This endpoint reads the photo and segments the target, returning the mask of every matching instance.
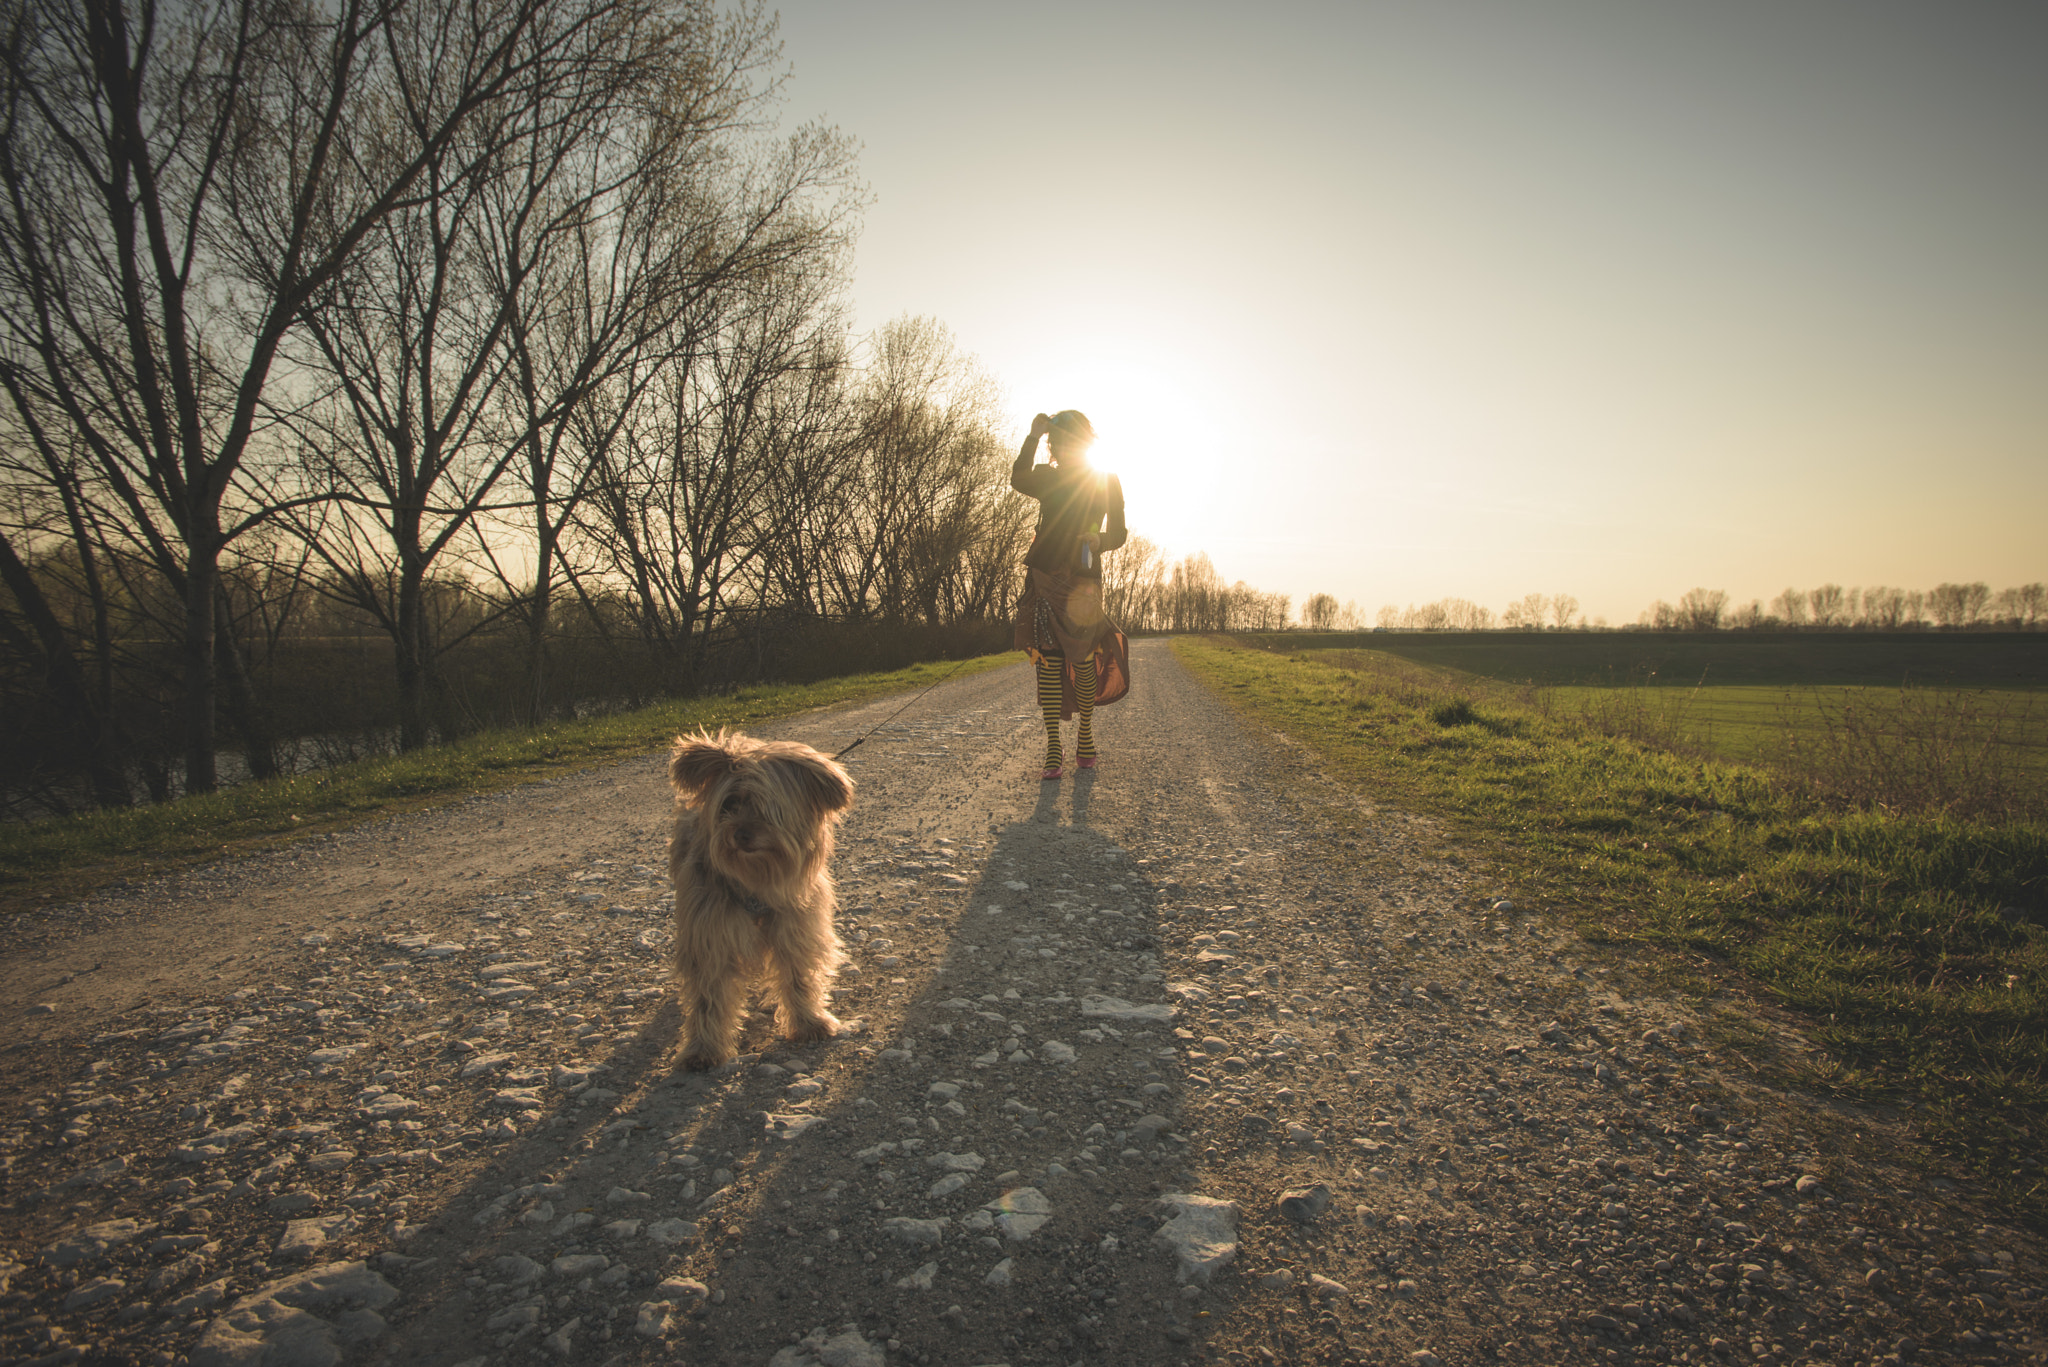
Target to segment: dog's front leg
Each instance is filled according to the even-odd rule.
[[[825,1007],[826,972],[820,969],[816,946],[793,947],[779,942],[772,939],[769,947],[768,988],[776,1000],[776,1023],[781,1033],[792,1042],[809,1043],[833,1038],[842,1025]]]
[[[749,984],[757,964],[750,961],[751,940],[744,920],[703,908],[690,908],[695,914],[677,917],[673,964],[680,992],[685,1042],[680,1066],[691,1071],[715,1068],[734,1057]]]
[[[747,987],[745,968],[736,958],[723,964],[692,963],[681,986],[684,1023],[685,1045],[679,1066],[695,1072],[717,1067],[734,1058]]]

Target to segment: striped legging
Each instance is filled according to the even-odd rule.
[[[1045,768],[1059,769],[1063,762],[1061,723],[1063,691],[1063,658],[1058,656],[1042,656],[1037,665],[1038,695],[1047,730],[1048,746]],[[1097,754],[1092,728],[1092,714],[1096,696],[1097,680],[1094,659],[1091,655],[1077,663],[1075,671],[1079,704],[1077,760],[1093,760]]]

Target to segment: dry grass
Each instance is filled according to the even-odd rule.
[[[1837,690],[1816,693],[1798,723],[1782,726],[1779,744],[1768,760],[1774,769],[1826,795],[1853,805],[1908,811],[1942,812],[1969,819],[2011,819],[2048,816],[2038,772],[2023,762],[2027,747],[2048,725],[2048,707],[2037,695],[1903,688],[1895,691]]]
[[[1966,789],[1998,761],[1982,733],[2026,724],[2023,714],[1995,718],[1932,695],[1883,710],[1801,716],[1812,768],[1804,772],[1732,762],[1690,746],[1699,733],[1682,688],[1611,691],[1606,712],[1559,706],[1551,690],[1505,685],[1364,651],[1279,653],[1183,639],[1175,650],[1232,702],[1314,750],[1328,768],[1461,828],[1506,876],[1500,892],[1571,919],[1588,939],[1662,947],[1675,963],[1720,963],[1811,1022],[1813,1082],[1859,1098],[1913,1102],[1919,1132],[1954,1166],[1987,1180],[1996,1199],[2048,1218],[2048,822],[2012,813],[2030,804],[2023,775],[2017,793]]]

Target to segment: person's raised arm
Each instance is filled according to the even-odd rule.
[[[1039,413],[1033,418],[1030,430],[1012,467],[1010,482],[1013,490],[1036,497],[1038,492],[1033,486],[1034,482],[1031,477],[1040,441],[1052,428],[1050,415]]]
[[[1106,527],[1100,539],[1099,550],[1105,552],[1123,547],[1128,536],[1125,516],[1124,497],[1119,478],[1114,473],[1105,475],[1105,487],[1107,510]]]

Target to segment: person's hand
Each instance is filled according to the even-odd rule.
[[[1053,424],[1051,416],[1044,413],[1037,413],[1032,420],[1029,436],[1034,440],[1045,436],[1052,430]]]

